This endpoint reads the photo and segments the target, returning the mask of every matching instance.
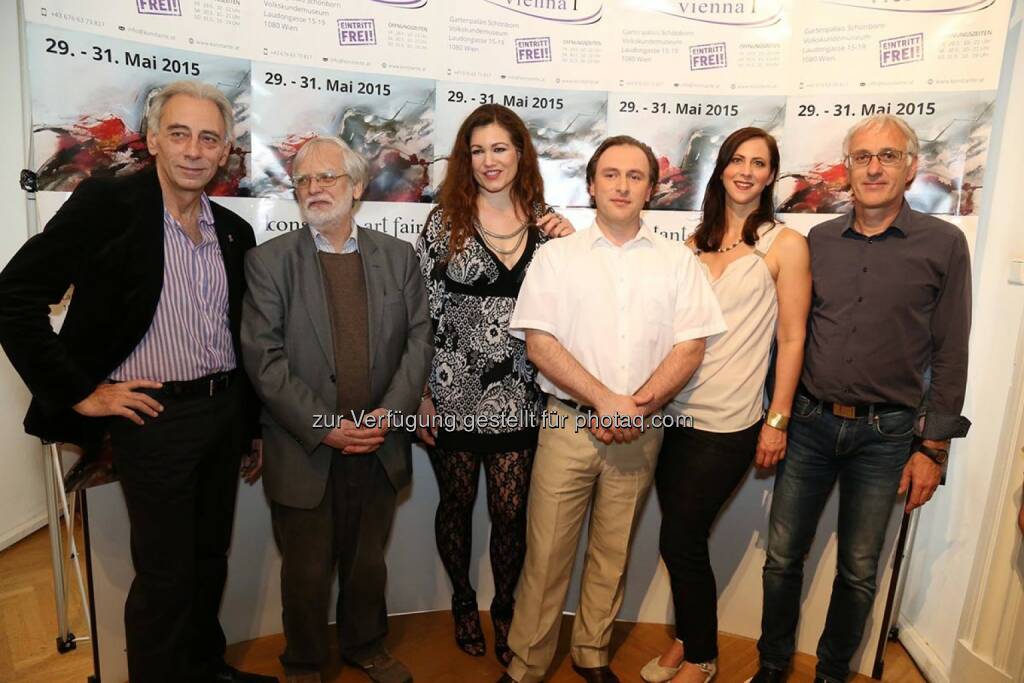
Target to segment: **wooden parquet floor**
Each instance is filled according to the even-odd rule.
[[[56,651],[57,622],[48,531],[45,527],[0,553],[0,683],[84,683],[92,671],[92,649],[88,640],[80,641],[75,650],[63,656]],[[71,632],[79,636],[88,635],[87,620],[75,582],[69,612]],[[80,550],[84,547],[80,532],[76,541]],[[67,578],[77,580],[73,573]]]
[[[55,649],[56,623],[48,539],[45,528],[0,554],[0,683],[84,683],[92,671],[92,653],[88,642],[80,643],[75,651],[61,656]],[[417,683],[493,683],[503,671],[489,650],[485,657],[473,658],[459,651],[452,638],[451,618],[448,611],[392,616],[387,646],[414,672]],[[639,669],[672,640],[668,626],[618,622],[612,639],[612,667],[624,682],[640,683]],[[283,648],[283,636],[275,635],[231,645],[226,660],[241,669],[284,677],[277,657]],[[740,683],[756,671],[758,659],[754,640],[721,633],[719,640],[721,669],[716,683]],[[926,683],[900,643],[889,643],[883,680],[893,683]],[[568,651],[571,617],[565,617],[550,683],[578,683],[581,679],[572,672]],[[350,666],[342,666],[335,651],[323,679],[332,683],[366,683],[369,679]],[[812,683],[814,657],[798,654],[789,683]],[[72,630],[81,635],[86,631],[81,608],[74,602],[71,617]],[[493,634],[486,613],[482,617],[488,644],[493,644]],[[868,683],[872,679],[858,675],[852,679],[856,683]]]

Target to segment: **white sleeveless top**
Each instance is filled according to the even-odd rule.
[[[665,407],[664,412],[676,416],[692,416],[694,429],[718,433],[740,431],[753,425],[762,417],[764,410],[764,392],[772,343],[775,337],[778,309],[776,286],[764,257],[785,226],[781,223],[766,223],[759,228],[754,251],[731,262],[717,279],[712,280],[708,266],[701,262],[719,303],[728,331],[708,338],[703,362],[679,394]]]

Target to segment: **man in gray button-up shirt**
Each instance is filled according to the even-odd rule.
[[[772,503],[769,542],[763,578],[764,598],[760,650],[761,667],[753,683],[782,682],[794,651],[802,584],[802,567],[824,505],[835,482],[839,480],[838,567],[825,627],[818,644],[816,682],[841,683],[847,680],[850,660],[859,646],[875,594],[877,565],[896,495],[907,493],[907,512],[929,501],[941,479],[951,438],[965,436],[971,423],[960,415],[965,395],[971,298],[969,253],[964,235],[956,226],[912,209],[903,196],[917,172],[919,144],[916,134],[901,118],[879,114],[851,127],[844,141],[845,163],[854,199],[853,212],[814,227],[809,234],[813,279],[813,294],[801,386],[794,401],[786,459],[779,465]]]

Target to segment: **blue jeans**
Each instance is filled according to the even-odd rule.
[[[844,683],[848,678],[850,661],[861,642],[865,623],[873,604],[877,581],[876,570],[903,468],[911,452],[914,411],[910,409],[888,410],[853,419],[842,418],[824,410],[820,401],[798,392],[794,401],[786,457],[778,466],[771,510],[768,549],[763,574],[764,595],[761,638],[758,643],[762,667],[786,670],[795,649],[795,637],[799,614],[804,566],[823,507],[837,478],[839,482],[838,556],[837,569],[825,626],[818,645],[817,675],[832,683]]]

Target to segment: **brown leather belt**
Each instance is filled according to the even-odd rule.
[[[830,411],[835,415],[847,419],[855,419],[869,416],[872,411],[876,414],[886,412],[890,412],[907,409],[906,407],[898,404],[888,403],[881,403],[853,405],[822,401],[823,410]]]

